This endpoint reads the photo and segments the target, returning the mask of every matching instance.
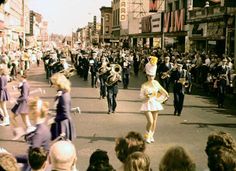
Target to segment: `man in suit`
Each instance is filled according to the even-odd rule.
[[[120,75],[119,74],[114,72],[113,69],[111,69],[110,74],[107,78],[106,82],[107,88],[107,93],[108,109],[108,114],[113,113],[115,113],[115,110],[117,105],[116,101],[116,97],[118,93],[118,82],[122,82],[120,81],[122,80]],[[112,68],[114,68],[113,65]]]
[[[168,92],[169,92],[170,80],[170,75],[171,75],[170,73],[173,67],[171,63],[170,62],[170,58],[171,57],[167,56],[164,58],[164,62],[160,64],[159,69],[160,82],[164,89]]]
[[[176,115],[180,116],[182,111],[184,102],[185,90],[186,84],[190,81],[191,77],[188,71],[184,69],[182,64],[177,64],[177,70],[173,71],[172,76],[173,77],[172,79],[174,82],[173,90],[174,96],[174,115]]]
[[[93,57],[93,53],[89,59],[90,70],[91,76],[91,86],[93,89],[94,85],[97,89],[96,83],[97,79],[96,74],[98,70],[98,65],[97,58],[96,60],[94,55]]]
[[[222,65],[218,66],[217,69],[216,68],[218,75],[217,73],[217,78],[216,82],[217,86],[217,96],[218,108],[224,108],[224,102],[226,90],[227,85],[229,85],[229,83],[231,80],[230,74],[230,70],[228,66],[225,64],[227,64],[227,60],[225,57],[222,61]]]

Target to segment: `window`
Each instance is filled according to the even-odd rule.
[[[109,32],[109,26],[106,26],[105,29],[105,33],[108,34]]]
[[[105,17],[105,21],[108,22],[109,22],[109,14],[106,14]]]
[[[172,3],[168,3],[168,11],[172,11]]]
[[[175,1],[175,10],[178,10],[179,8],[179,1]]]

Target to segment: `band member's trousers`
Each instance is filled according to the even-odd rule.
[[[94,84],[96,87],[96,79],[97,81],[96,76],[96,72],[91,72],[91,87],[94,87]]]
[[[108,112],[114,112],[116,108],[117,104],[116,102],[116,98],[118,91],[118,86],[110,86],[112,87],[107,87],[107,96],[108,108]]]
[[[184,93],[182,92],[177,92],[179,93],[174,92],[174,104],[175,112],[173,113],[180,115],[181,115],[181,114],[183,108],[184,98]]]
[[[124,88],[128,88],[129,82],[129,74],[125,73],[123,73],[122,76],[123,86]]]
[[[169,78],[163,79],[160,78],[160,82],[164,89],[168,92],[169,92],[170,80]]]
[[[106,95],[106,88],[105,79],[101,76],[99,76],[100,84],[100,96],[104,98]]]

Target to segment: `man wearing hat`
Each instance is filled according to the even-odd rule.
[[[216,70],[217,70],[217,78],[216,82],[217,88],[217,96],[218,108],[223,108],[224,106],[224,102],[226,90],[227,84],[228,86],[231,80],[230,72],[230,68],[227,65],[227,60],[225,57],[222,61],[222,65],[218,66]]]
[[[177,70],[173,71],[172,75],[172,79],[174,82],[173,90],[174,96],[174,115],[176,115],[180,116],[183,108],[184,98],[185,93],[185,89],[190,81],[191,80],[191,76],[187,70],[183,69],[183,65],[180,63],[178,63],[177,66]]]
[[[161,63],[159,67],[159,71],[160,81],[161,84],[167,92],[169,92],[170,80],[170,74],[171,76],[170,72],[171,72],[173,67],[171,63],[170,62],[170,58],[171,57],[167,56],[164,58],[164,62]]]
[[[147,119],[146,130],[145,138],[147,143],[153,143],[154,141],[154,134],[156,127],[158,112],[163,109],[162,103],[167,100],[169,96],[167,91],[160,85],[158,81],[155,80],[156,73],[157,67],[157,58],[153,56],[149,57],[149,61],[145,66],[146,73],[148,80],[148,81],[141,85],[140,97],[143,101],[141,108],[141,111],[143,111]]]

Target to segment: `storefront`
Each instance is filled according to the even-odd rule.
[[[164,24],[163,30],[164,32],[164,47],[169,48],[173,48],[178,50],[179,51],[184,52],[185,50],[185,37],[187,36],[187,32],[185,24],[185,9],[181,9],[179,10],[178,10],[167,12],[164,13],[164,18],[163,16]]]

